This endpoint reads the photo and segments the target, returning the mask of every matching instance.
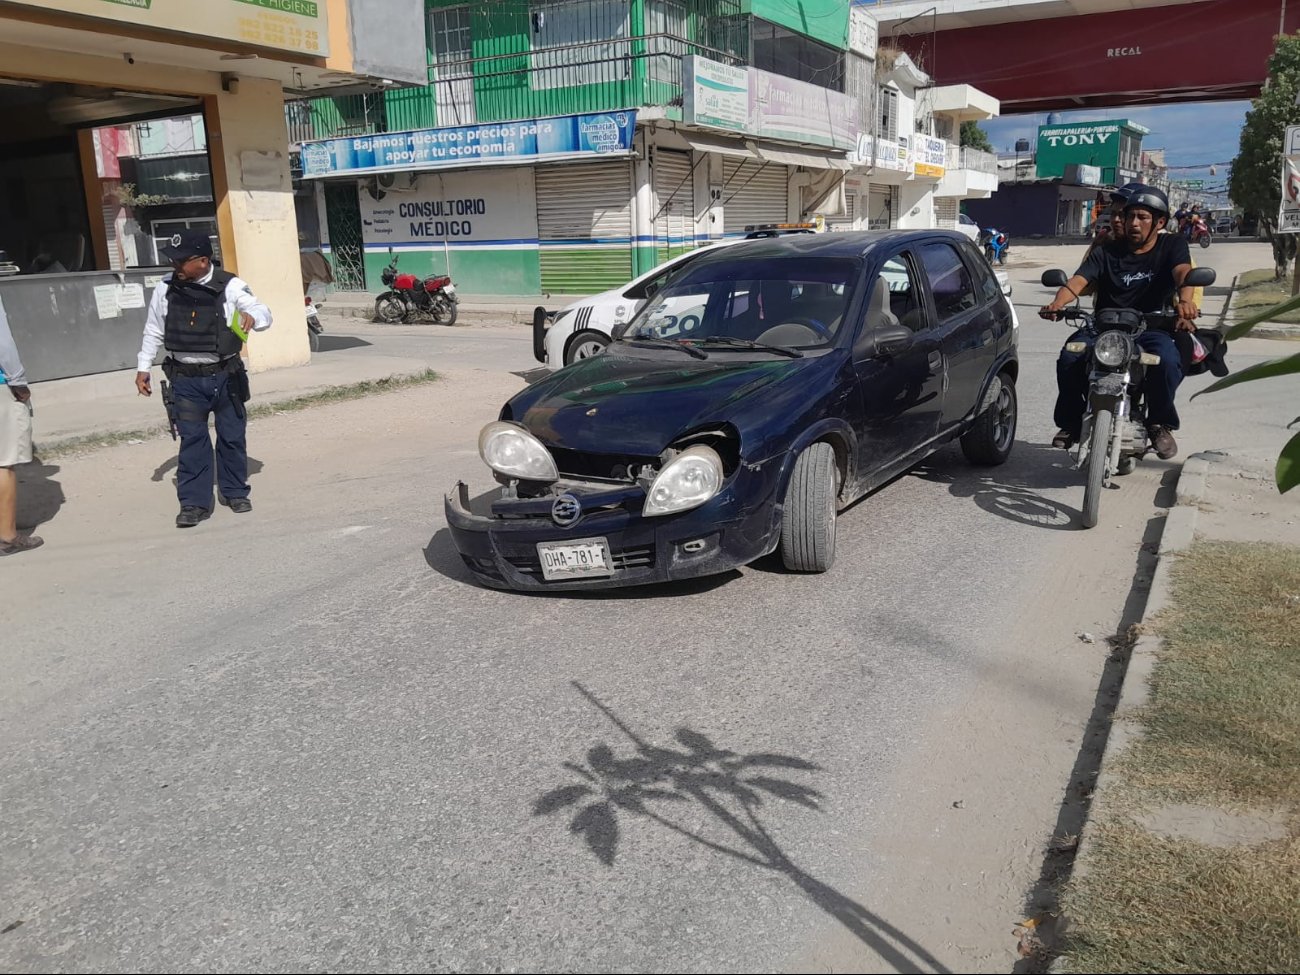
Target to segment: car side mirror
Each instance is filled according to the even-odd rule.
[[[880,326],[871,332],[872,352],[877,357],[891,357],[899,355],[907,351],[912,347],[914,340],[914,334],[909,327],[899,324],[893,324]]]
[[[1069,278],[1064,271],[1060,269],[1050,269],[1043,272],[1041,278],[1041,282],[1043,286],[1048,287],[1061,288],[1067,286]]]
[[[1183,282],[1183,287],[1207,287],[1213,285],[1216,279],[1216,273],[1213,268],[1205,267],[1195,267],[1188,272]]]

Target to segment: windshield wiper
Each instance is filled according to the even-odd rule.
[[[691,345],[665,338],[642,336],[644,337],[624,338],[620,340],[633,344],[638,344],[660,348],[669,348],[678,350],[698,359],[708,359],[707,353]]]
[[[754,349],[773,352],[793,358],[803,358],[805,353],[795,348],[769,344],[756,341],[724,336],[715,336],[696,340],[701,345],[720,345],[738,348]]]

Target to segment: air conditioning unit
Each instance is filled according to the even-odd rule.
[[[378,174],[376,178],[379,186],[383,191],[406,192],[414,191],[418,184],[418,173],[402,170],[401,172],[387,172]]]

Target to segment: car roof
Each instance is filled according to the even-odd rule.
[[[721,260],[787,257],[860,258],[877,249],[895,249],[913,243],[935,240],[946,240],[955,244],[969,244],[969,238],[955,231],[932,229],[911,230],[868,231],[786,235],[778,237],[743,241],[712,254],[704,253],[694,265],[700,267]]]

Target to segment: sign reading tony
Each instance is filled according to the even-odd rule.
[[[304,143],[301,148],[304,178],[343,174],[360,174],[408,170],[416,171],[460,167],[481,163],[528,163],[624,154],[629,153],[636,120],[635,110],[389,133]]]

